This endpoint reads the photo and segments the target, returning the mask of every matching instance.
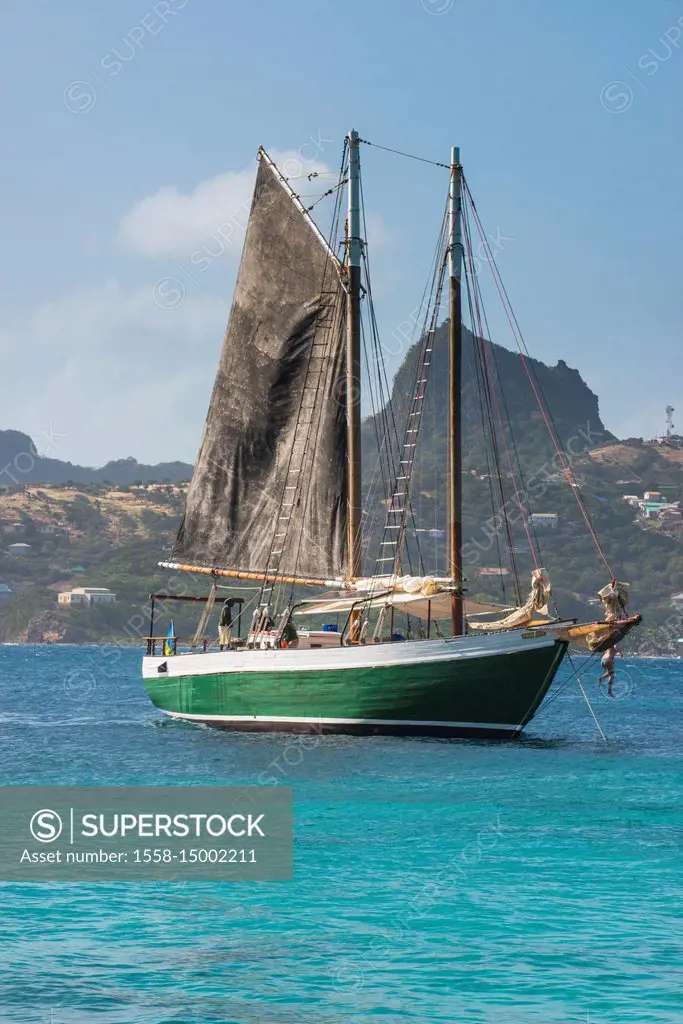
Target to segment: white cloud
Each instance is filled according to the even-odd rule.
[[[20,429],[37,438],[51,425],[62,436],[49,455],[53,457],[91,465],[128,455],[151,462],[174,457],[194,461],[208,402],[230,303],[205,291],[188,294],[176,309],[162,309],[155,303],[152,285],[127,291],[114,279],[100,286],[84,289],[48,304],[0,328],[0,355],[4,369],[0,387],[1,427]]]
[[[128,250],[144,256],[162,258],[187,258],[196,247],[214,238],[241,242],[247,222],[257,165],[255,160],[241,171],[229,171],[201,182],[188,194],[182,194],[175,185],[162,187],[153,195],[141,200],[120,220],[118,241]],[[296,191],[319,194],[330,187],[330,178],[322,178],[310,184],[305,178],[311,173],[328,174],[328,168],[322,163],[293,151],[271,151],[272,158]]]

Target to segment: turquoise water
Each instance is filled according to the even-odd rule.
[[[0,762],[3,782],[30,784],[250,784],[277,781],[294,787],[296,820],[295,880],[289,883],[2,886],[0,1021],[27,1024],[305,1024],[432,1022],[671,1024],[683,1021],[682,839],[683,661],[626,662],[612,702],[597,689],[594,667],[585,681],[609,743],[602,743],[576,684],[560,692],[521,741],[511,744],[380,738],[295,738],[215,732],[162,719],[148,703],[139,678],[140,652],[90,648],[0,647]]]

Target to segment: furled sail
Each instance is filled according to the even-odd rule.
[[[468,627],[475,630],[484,631],[519,628],[540,617],[549,617],[548,603],[551,595],[550,580],[544,568],[537,568],[532,571],[532,578],[531,589],[526,603],[522,606],[508,611],[505,616],[494,621],[478,622],[472,620],[468,621]]]
[[[308,575],[342,576],[345,566],[347,483],[344,317],[345,299],[341,266],[266,155],[262,153],[228,326],[200,449],[172,557],[193,565]]]

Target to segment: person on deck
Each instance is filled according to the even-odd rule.
[[[607,692],[609,697],[613,697],[613,684],[615,676],[615,666],[614,668],[615,657],[623,658],[623,655],[618,650],[616,645],[607,649],[603,655],[601,662],[604,672],[599,678],[599,685],[602,685],[603,680],[607,679],[608,683],[608,688]]]
[[[232,601],[228,599],[224,603],[220,615],[218,627],[220,651],[221,651],[230,644],[231,637],[232,617]]]

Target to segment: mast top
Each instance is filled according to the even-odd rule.
[[[451,150],[449,201],[449,278],[461,280],[464,253],[461,216],[462,194],[462,185],[460,157],[460,148],[454,146]]]
[[[360,268],[362,252],[360,196],[360,166],[359,137],[357,132],[353,129],[348,133],[349,151],[349,178],[348,201],[348,266]]]

